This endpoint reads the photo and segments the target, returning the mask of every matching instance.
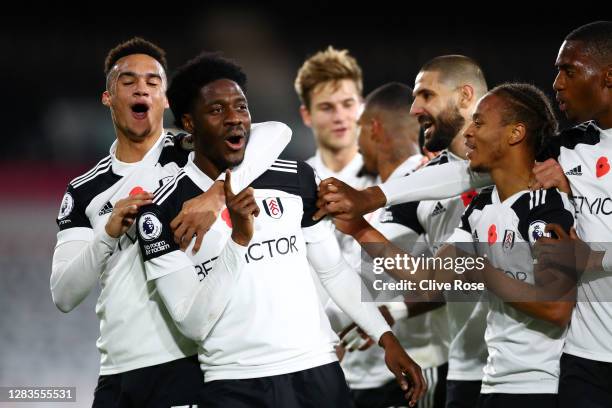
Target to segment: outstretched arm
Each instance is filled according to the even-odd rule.
[[[390,180],[383,184],[361,190],[357,190],[334,178],[329,178],[321,181],[319,189],[319,199],[317,203],[319,210],[315,215],[316,220],[328,214],[344,220],[353,219],[385,206],[415,201],[442,199],[456,196],[473,188],[478,188],[492,184],[489,174],[472,172],[469,168],[469,162],[461,161],[426,167],[412,173],[407,176]]]

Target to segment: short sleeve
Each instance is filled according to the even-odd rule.
[[[56,221],[60,230],[63,231],[72,228],[93,228],[88,218],[85,213],[86,205],[79,197],[72,185],[68,185],[67,189],[62,199],[58,215]]]
[[[568,233],[574,224],[574,216],[572,211],[572,207],[565,193],[560,192],[556,188],[545,190],[539,190],[531,192],[529,205],[530,209],[526,218],[520,221],[519,230],[524,239],[533,245],[538,239],[544,236],[550,237],[551,233],[545,232],[546,225],[552,223],[560,225],[563,230]]]
[[[419,235],[425,233],[425,230],[418,218],[418,207],[421,202],[409,202],[390,206],[386,208],[380,221],[382,223],[396,223],[409,228]]]
[[[313,215],[317,212],[318,208],[316,204],[318,197],[318,187],[319,181],[312,167],[304,162],[298,162],[298,175],[299,179],[300,193],[303,203],[303,216],[301,222],[302,229],[303,228],[311,227],[319,222],[312,219]]]
[[[187,255],[181,251],[179,247],[174,240],[166,210],[162,207],[156,204],[152,204],[147,206],[141,207],[137,219],[137,227],[139,244],[146,270],[147,280],[153,280],[183,268],[192,264]]]

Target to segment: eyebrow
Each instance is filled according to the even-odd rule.
[[[413,96],[416,96],[426,92],[433,94],[435,94],[435,93],[432,89],[425,87],[421,87],[423,88],[418,88],[417,90],[413,91]]]
[[[149,73],[142,75],[136,73],[131,71],[123,71],[125,72],[121,72],[118,76],[118,79],[124,76],[132,77],[137,78],[141,76],[148,78],[146,79],[155,78],[162,80],[162,78],[160,74],[154,73]]]
[[[228,102],[224,99],[216,99],[206,103],[206,107],[207,106],[218,104],[224,105],[225,104],[230,104],[244,102],[244,103],[248,103],[246,97],[240,96]]]

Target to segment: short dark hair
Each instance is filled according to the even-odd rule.
[[[119,44],[109,51],[106,57],[104,67],[104,71],[107,76],[118,60],[126,56],[136,54],[144,54],[149,56],[158,61],[165,71],[167,71],[166,53],[163,49],[153,43],[146,40],[140,37],[135,37]]]
[[[483,95],[487,92],[487,85],[483,71],[479,64],[474,59],[461,55],[443,55],[430,60],[423,65],[420,71],[432,71],[440,73],[440,80],[453,83],[470,83],[474,88],[477,98]]]
[[[393,111],[404,110],[409,111],[413,102],[413,91],[410,86],[397,82],[390,82],[379,87],[369,93],[365,100],[366,108],[380,108]]]
[[[558,122],[556,118],[550,101],[543,91],[533,85],[525,83],[504,83],[491,90],[489,94],[494,94],[504,99],[505,107],[501,113],[503,126],[504,125],[520,122],[524,123],[527,129],[527,137],[534,149],[534,153],[537,157],[541,154],[558,131]]]
[[[217,80],[226,79],[236,82],[245,93],[246,90],[247,76],[241,67],[232,61],[221,56],[220,53],[214,53],[204,52],[177,69],[171,81],[167,94],[170,106],[174,116],[175,124],[178,128],[183,128],[182,117],[186,113],[190,112],[202,87]]]
[[[600,62],[604,64],[608,64],[612,62],[612,22],[608,21],[597,21],[582,26],[574,30],[566,36],[565,41],[575,41],[582,42],[589,53],[593,56]]]

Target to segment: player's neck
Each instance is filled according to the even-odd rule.
[[[463,159],[467,159],[467,148],[465,145],[465,139],[462,132],[454,137],[449,146],[448,150],[455,155]]]
[[[162,130],[161,128],[152,132],[141,140],[133,140],[119,132],[117,132],[117,143],[115,153],[115,157],[120,161],[126,163],[134,163],[142,160],[149,151],[161,137]]]
[[[612,105],[607,107],[607,111],[598,118],[595,121],[598,127],[605,130],[607,129],[611,129],[612,127]]]
[[[223,169],[221,169],[212,161],[207,157],[196,150],[194,156],[194,164],[206,175],[213,180],[216,180],[221,173]]]
[[[380,177],[382,182],[383,182],[387,181],[390,176],[401,163],[395,163],[383,162],[378,165],[378,173]]]
[[[334,150],[320,146],[319,147],[319,151],[323,164],[329,169],[334,172],[339,172],[351,162],[355,157],[358,152],[358,146],[355,144],[349,147],[337,150]]]
[[[525,156],[519,157],[507,158],[504,163],[490,171],[491,176],[497,189],[499,197],[502,202],[513,195],[521,191],[528,190],[533,181],[533,174],[534,158]]]
[[[377,170],[382,182],[387,181],[393,172],[400,166],[410,157],[416,154],[416,150],[410,150],[407,155],[400,157],[402,158],[382,157],[378,157],[378,163]]]

